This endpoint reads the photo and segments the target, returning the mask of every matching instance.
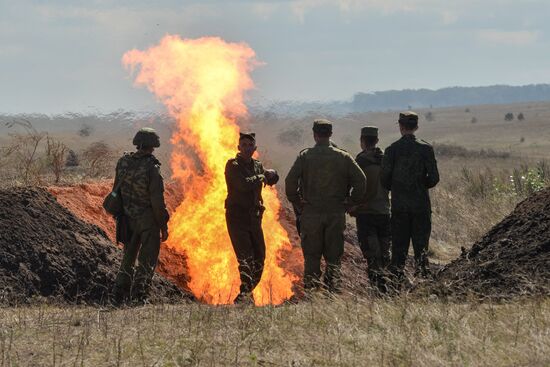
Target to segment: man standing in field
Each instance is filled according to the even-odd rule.
[[[155,148],[160,147],[160,138],[152,128],[143,128],[138,131],[133,140],[133,144],[137,147],[137,151],[133,153],[125,153],[117,162],[114,187],[119,187],[123,205],[123,213],[128,219],[130,236],[124,242],[124,253],[113,291],[115,304],[122,304],[131,298],[136,302],[140,303],[146,300],[158,258],[161,242],[167,241],[169,215],[165,207],[163,181],[160,171],[160,163],[152,154]],[[134,276],[134,266],[137,258],[138,262],[137,270]]]
[[[276,184],[279,178],[276,170],[265,170],[260,161],[252,157],[257,148],[254,133],[240,133],[238,152],[235,158],[229,159],[225,168],[225,176],[228,194],[225,203],[227,228],[238,262],[241,282],[240,291],[234,303],[247,303],[252,302],[252,291],[259,283],[263,272],[265,257],[265,245],[263,231],[261,225],[264,208],[261,193],[263,186]]]
[[[363,171],[367,179],[367,186],[365,194],[360,204],[350,209],[350,215],[356,216],[357,232],[358,238],[363,255],[367,261],[369,279],[372,286],[384,293],[385,289],[384,274],[390,262],[390,245],[391,237],[389,192],[380,184],[380,175],[382,160],[384,155],[381,149],[377,147],[378,141],[378,127],[368,126],[361,129],[360,143],[362,150],[356,157],[356,161]]]
[[[402,137],[386,149],[382,165],[381,182],[386,189],[391,190],[391,208],[392,252],[391,269],[400,284],[404,277],[404,268],[411,239],[413,244],[416,272],[426,277],[429,273],[427,252],[431,230],[431,206],[429,194],[429,189],[435,187],[439,180],[437,164],[432,146],[424,141],[417,139],[414,134],[418,129],[418,115],[411,111],[400,113],[398,123]]]
[[[330,146],[330,138],[332,134],[332,122],[323,119],[314,121],[313,132],[316,145],[300,152],[286,178],[285,185],[286,194],[290,202],[301,210],[301,239],[304,258],[304,288],[308,290],[319,286],[321,275],[321,257],[325,258],[326,266],[324,277],[324,285],[331,291],[336,293],[339,289],[340,265],[344,249],[343,232],[345,228],[345,212],[349,205],[348,198],[354,204],[358,203],[364,195],[366,183],[365,176],[353,158],[346,151]]]

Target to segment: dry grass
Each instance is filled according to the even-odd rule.
[[[309,302],[278,307],[215,307],[197,304],[149,306],[123,310],[103,310],[91,308],[41,306],[0,310],[0,365],[103,366],[139,365],[144,366],[360,366],[370,365],[393,366],[453,365],[457,366],[506,365],[544,366],[550,364],[550,299],[504,304],[456,304],[406,299],[382,300],[344,296],[335,300],[320,296]]]
[[[89,307],[42,305],[0,309],[0,366],[41,365],[62,366],[119,366],[128,365],[151,366],[362,366],[367,365],[412,366],[550,365],[550,299],[533,299],[501,304],[471,302],[456,304],[434,299],[413,299],[405,297],[387,300],[349,294],[333,300],[321,295],[310,301],[278,307],[215,307],[192,303],[151,306],[119,310],[107,310]],[[452,146],[455,153],[439,159],[442,181],[432,193],[433,211],[432,259],[441,262],[450,261],[458,255],[462,246],[468,247],[510,211],[526,195],[495,190],[523,165],[536,166],[532,159],[550,158],[549,129],[550,103],[536,103],[518,106],[473,106],[467,114],[463,108],[434,110],[436,121],[422,123],[419,136],[430,142],[437,142]],[[311,144],[309,120],[261,121],[251,124],[258,132],[259,149],[284,176],[298,151]],[[357,152],[358,134],[361,126],[371,124],[380,125],[382,148],[396,139],[395,113],[377,113],[352,116],[338,120],[335,126],[335,141],[351,152]],[[117,151],[127,150],[136,126],[130,126],[100,135],[103,129],[96,129],[90,138],[71,133],[64,142],[77,152],[97,140],[105,141]],[[511,107],[526,113],[527,121],[510,123],[502,120]],[[169,177],[169,150],[165,146],[158,152],[165,172]],[[66,170],[63,182],[79,182],[83,177]],[[510,153],[511,157],[476,154],[484,149]],[[306,133],[298,138],[286,131],[303,128]],[[167,141],[168,131],[163,131],[163,141]],[[283,144],[275,138],[282,135]],[[471,124],[472,116],[479,121]]]

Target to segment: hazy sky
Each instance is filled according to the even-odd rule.
[[[145,48],[156,43],[167,33],[193,38],[204,36],[219,36],[228,41],[249,43],[264,64],[252,73],[257,89],[251,96],[273,100],[313,100],[350,99],[355,92],[410,88],[504,84],[515,85],[550,82],[550,0],[372,0],[232,1],[133,1],[54,0],[50,1],[0,0],[0,113],[31,112],[109,112],[117,109],[154,110],[159,106],[147,90],[134,88],[120,61],[124,52],[133,48]]]

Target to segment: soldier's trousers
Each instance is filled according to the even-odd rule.
[[[358,240],[364,257],[366,258],[368,267],[368,275],[372,285],[378,287],[382,287],[383,277],[384,272],[390,264],[390,248],[391,236],[390,215],[378,214],[358,214],[356,218]]]
[[[150,225],[151,221],[139,221],[132,220],[130,223],[132,234],[130,241],[124,245],[124,250],[120,268],[115,281],[115,286],[113,291],[116,302],[125,302],[131,298],[142,301],[147,298],[151,282],[158,259],[160,247],[160,229],[155,225]],[[134,274],[136,258],[138,263]]]
[[[261,217],[255,218],[250,215],[244,215],[241,213],[233,213],[227,209],[226,214],[226,220],[228,231],[238,262],[241,282],[240,293],[250,293],[260,282],[263,271],[265,258],[265,244],[263,232],[261,225]]]
[[[415,261],[417,268],[425,269],[428,264],[428,259],[427,255],[428,251],[429,240],[431,232],[431,212],[427,211],[426,212],[406,213],[400,212],[396,213],[392,213],[391,222],[392,244],[392,252],[391,269],[393,273],[399,277],[403,277],[403,272],[411,240],[413,245]]]
[[[343,211],[337,212],[325,212],[316,210],[312,208],[305,208],[301,217],[301,241],[304,258],[304,288],[308,289],[317,287],[321,284],[320,280],[321,276],[321,258],[324,258],[326,265],[323,282],[326,287],[331,291],[339,291],[341,258],[344,252],[344,239],[343,234],[345,227],[345,214]]]

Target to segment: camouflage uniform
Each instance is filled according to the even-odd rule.
[[[316,287],[320,281],[321,274],[320,261],[323,256],[327,265],[323,281],[330,291],[338,291],[341,258],[344,250],[344,243],[343,232],[345,228],[345,213],[351,187],[351,201],[357,203],[363,196],[366,184],[364,174],[351,156],[343,150],[331,146],[328,141],[301,151],[285,179],[285,188],[287,197],[292,204],[301,208],[301,239],[304,258],[304,287],[308,289]],[[328,121],[316,121],[313,126],[315,131],[329,128],[320,125],[329,125],[332,132],[332,127]]]
[[[241,295],[250,293],[258,284],[262,275],[265,257],[265,243],[261,223],[264,210],[263,201],[261,194],[263,183],[272,184],[266,180],[265,171],[260,161],[253,159],[247,163],[239,154],[228,161],[225,168],[225,176],[228,194],[225,203],[227,229],[238,261],[241,281],[240,291]]]
[[[439,181],[439,174],[433,149],[431,145],[409,134],[404,136],[386,149],[382,165],[381,180],[382,185],[391,192],[392,259],[391,264],[392,271],[401,279],[410,242],[412,240],[417,270],[426,273],[428,264],[427,254],[431,227],[431,204],[428,190],[436,185]],[[400,115],[400,120],[408,118],[413,115],[408,113]]]
[[[132,298],[141,301],[146,298],[157,262],[160,246],[160,229],[167,230],[167,223],[170,218],[165,206],[163,181],[160,171],[160,162],[151,154],[139,151],[134,153],[125,153],[119,160],[116,167],[115,188],[121,180],[120,191],[122,197],[124,213],[129,220],[131,235],[130,240],[124,244],[124,252],[119,271],[116,278],[114,290],[115,301],[120,302],[127,300],[132,292]],[[137,269],[134,276],[134,266],[137,258],[138,262]]]
[[[390,245],[391,237],[389,192],[380,184],[380,175],[382,160],[385,154],[378,148],[368,148],[357,155],[356,160],[367,178],[367,188],[361,204],[353,211],[356,217],[357,233],[363,255],[367,259],[369,279],[372,285],[384,291],[384,281],[383,274],[390,262]],[[364,127],[361,132],[361,136],[378,136],[378,129],[374,127]]]

